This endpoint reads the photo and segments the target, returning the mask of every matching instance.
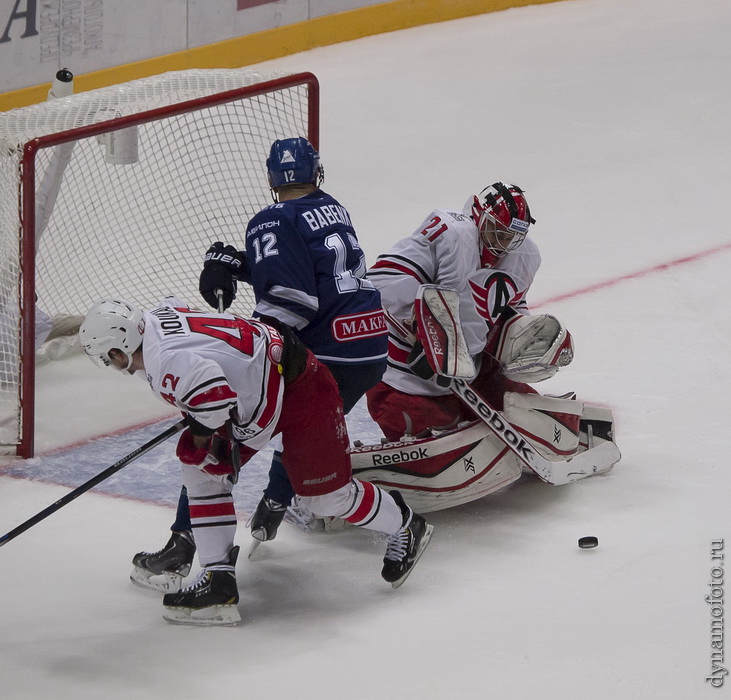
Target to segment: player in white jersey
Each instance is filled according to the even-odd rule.
[[[284,465],[300,504],[320,517],[338,517],[352,524],[385,533],[389,539],[381,576],[395,587],[402,584],[428,543],[432,528],[405,504],[398,491],[388,493],[373,485],[353,478],[348,454],[349,440],[337,385],[332,375],[285,325],[273,320],[246,320],[227,313],[207,313],[190,308],[184,301],[171,297],[156,308],[144,313],[127,302],[108,299],[96,303],[87,314],[79,334],[83,350],[100,366],[112,366],[130,374],[143,373],[156,396],[184,412],[188,424],[178,442],[177,455],[182,464],[182,480],[189,494],[192,528],[202,571],[188,588],[164,595],[165,619],[186,624],[234,624],[240,620],[235,572],[238,549],[234,544],[236,521],[232,491],[240,466],[275,435],[281,433]]]
[[[538,246],[527,236],[530,225],[534,223],[523,190],[516,185],[497,182],[469,199],[461,211],[439,209],[433,211],[413,234],[397,242],[389,252],[380,256],[367,275],[380,292],[389,330],[389,350],[388,367],[381,383],[367,393],[369,411],[389,440],[397,440],[406,433],[418,434],[430,427],[445,427],[470,418],[467,410],[449,388],[435,381],[416,340],[414,324],[414,302],[421,284],[436,284],[458,291],[460,319],[469,353],[481,362],[480,372],[474,382],[497,409],[501,409],[503,392],[535,393],[527,383],[508,380],[493,356],[505,323],[512,315],[528,315],[526,296],[541,262]]]

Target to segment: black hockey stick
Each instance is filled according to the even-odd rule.
[[[108,478],[141,456],[164,442],[185,428],[186,422],[181,420],[157,436],[135,450],[60,499],[35,515],[0,538],[0,547],[24,532],[92,488]]]

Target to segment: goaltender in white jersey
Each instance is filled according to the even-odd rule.
[[[462,211],[434,209],[415,232],[396,243],[388,253],[380,256],[367,275],[380,291],[389,329],[389,360],[383,383],[401,392],[430,396],[448,396],[451,390],[413,372],[414,331],[413,326],[414,303],[419,287],[424,284],[436,284],[456,290],[460,297],[460,319],[469,351],[472,356],[479,356],[485,348],[489,331],[500,322],[507,307],[527,315],[526,296],[541,262],[538,246],[526,233],[533,220],[522,190],[516,186],[496,183],[477,196],[470,197]],[[509,211],[508,203],[514,206],[515,212]]]
[[[415,232],[395,244],[370,270],[368,276],[380,292],[389,331],[388,368],[381,383],[367,392],[368,410],[390,443],[403,448],[402,453],[379,455],[375,446],[357,447],[352,454],[357,473],[363,478],[398,484],[419,506],[433,510],[476,499],[517,479],[525,465],[550,484],[565,483],[608,470],[620,456],[613,442],[613,418],[609,409],[586,406],[569,393],[561,397],[541,396],[530,384],[547,379],[573,360],[573,338],[557,318],[547,314],[530,315],[526,298],[541,261],[537,245],[526,235],[534,222],[522,188],[499,181],[469,199],[462,211],[439,209],[432,211]],[[505,437],[505,426],[545,459],[540,468],[508,449],[516,443]],[[576,455],[598,448],[581,468]]]
[[[410,330],[413,314],[413,306],[419,286],[423,284],[438,284],[456,290],[460,295],[460,317],[470,353],[477,356],[484,349],[486,341],[486,321],[489,327],[495,324],[507,305],[522,313],[527,313],[526,296],[541,262],[539,250],[534,241],[527,236],[520,248],[495,260],[494,254],[480,245],[478,230],[470,216],[461,212],[439,209],[433,211],[420,227],[410,236],[398,242],[387,254],[380,256],[368,275],[380,291],[389,327],[389,365],[383,381],[402,391],[438,395],[449,394],[448,390],[409,372],[406,360],[413,346]]]

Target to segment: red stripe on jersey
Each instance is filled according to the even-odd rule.
[[[188,406],[192,408],[197,408],[205,404],[217,404],[228,401],[236,401],[237,395],[228,384],[223,384],[211,387],[205,391],[195,396],[188,402]]]
[[[263,429],[270,423],[277,409],[280,382],[282,381],[280,370],[280,365],[270,364],[266,382],[264,399],[265,403],[263,411],[255,422],[256,425]]]
[[[370,269],[371,272],[376,272],[382,270],[394,271],[403,274],[407,274],[413,277],[422,285],[430,282],[426,280],[413,269],[401,264],[387,260],[379,260]]]
[[[375,503],[376,493],[375,487],[369,482],[362,481],[364,482],[360,482],[363,488],[363,493],[361,503],[353,514],[346,519],[352,524],[356,524],[366,519],[366,518],[371,512]]]
[[[226,516],[231,516],[235,515],[235,511],[233,498],[219,503],[202,504],[198,505],[191,502],[189,503],[190,519],[203,518],[208,518]]]
[[[407,364],[410,349],[405,349],[395,343],[389,342],[388,347],[388,356],[395,361],[403,364]]]

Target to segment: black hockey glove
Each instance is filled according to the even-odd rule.
[[[223,305],[224,309],[228,308],[236,297],[238,279],[250,280],[250,271],[245,254],[238,251],[232,246],[217,241],[207,251],[199,281],[199,290],[206,303],[216,309],[218,308],[218,299],[215,291],[219,289],[223,291]]]
[[[407,358],[407,361],[410,371],[421,379],[434,381],[438,386],[448,387],[452,381],[449,377],[437,375],[434,371],[429,362],[421,342],[416,340]]]
[[[407,358],[407,363],[410,370],[413,374],[422,379],[429,380],[433,378],[435,374],[427,359],[422,343],[418,340],[416,340]]]

